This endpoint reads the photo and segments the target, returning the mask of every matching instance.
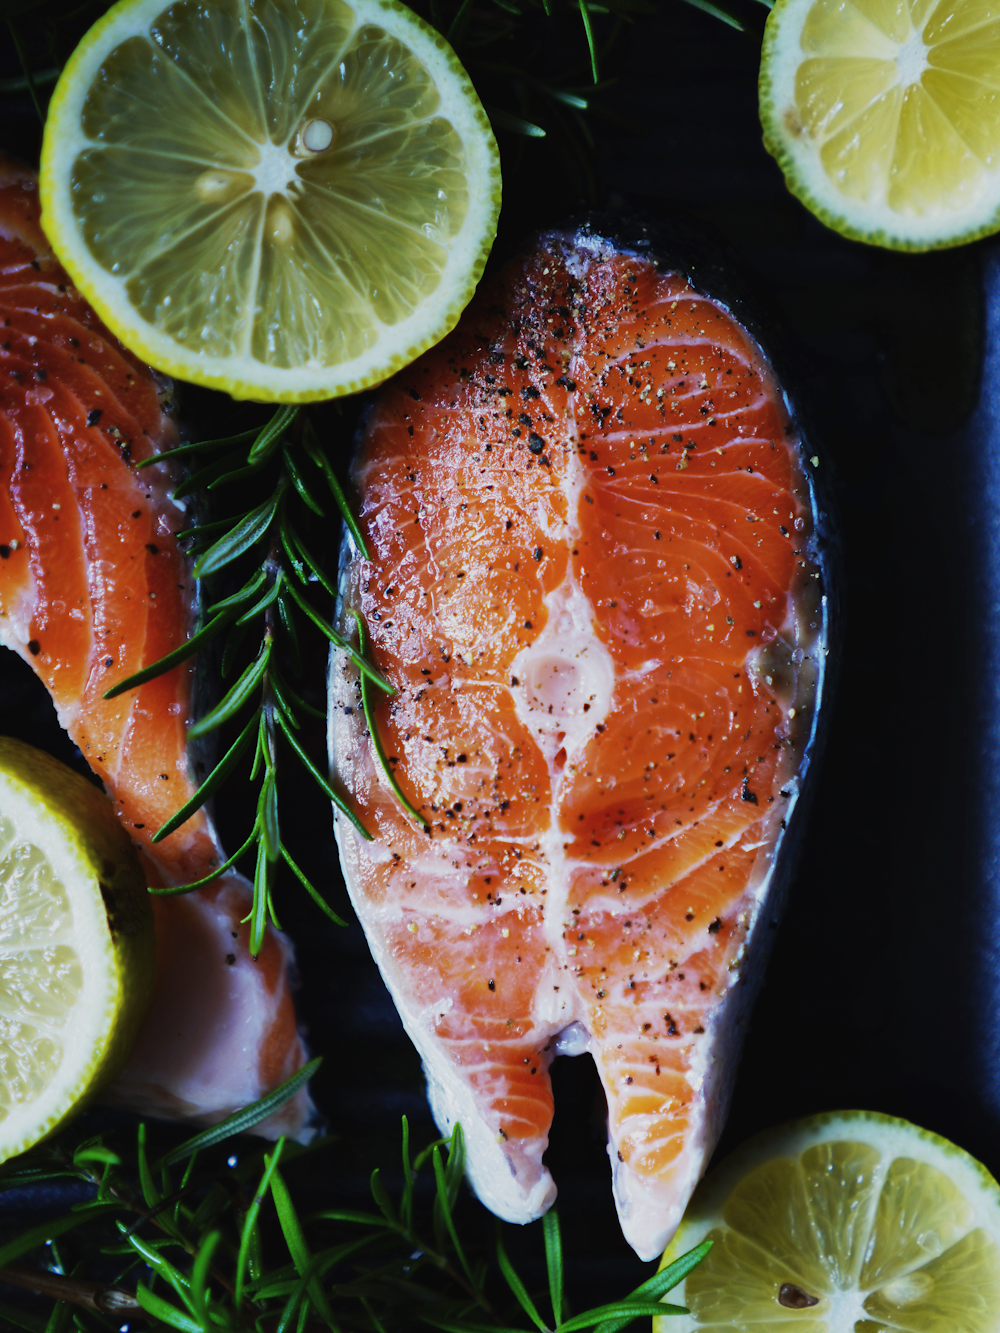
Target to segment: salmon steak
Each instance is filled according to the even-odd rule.
[[[159,844],[151,841],[158,828],[193,795],[196,784],[186,738],[193,711],[194,668],[190,660],[112,700],[104,697],[109,687],[181,646],[194,626],[197,588],[176,533],[191,522],[168,493],[172,478],[164,465],[139,470],[138,464],[180,443],[166,400],[169,387],[109,334],[70,283],[41,230],[35,175],[0,159],[0,642],[23,658],[48,688],[60,722],[102,782],[142,858],[149,885],[165,888],[203,879],[226,859],[204,808]],[[271,931],[257,960],[248,949],[249,884],[232,871],[196,893],[153,899],[157,944],[157,979],[152,1004],[131,1056],[105,1098],[145,1114],[212,1123],[260,1097],[296,1072],[305,1059],[289,987],[290,944]],[[278,1113],[263,1132],[300,1134],[311,1108],[304,1093]]]
[[[366,728],[357,674],[342,652],[332,658],[329,720],[332,772],[372,838],[336,819],[344,876],[376,961],[424,1064],[433,1112],[443,1133],[462,1123],[471,1183],[483,1202],[503,1219],[527,1223],[549,1208],[556,1189],[543,1161],[554,1107],[548,1068],[556,1055],[592,1053],[606,1095],[613,1188],[624,1235],[643,1259],[655,1257],[671,1237],[719,1136],[728,1104],[745,1018],[790,860],[791,822],[816,745],[829,616],[811,464],[771,366],[749,326],[642,230],[627,244],[593,226],[545,235],[482,288],[455,332],[381,391],[364,424],[353,469],[368,560],[348,541],[341,570],[342,624],[363,616],[374,662],[396,689],[373,709],[387,771]],[[419,821],[396,800],[385,773],[391,771]]]

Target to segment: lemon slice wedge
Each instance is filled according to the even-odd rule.
[[[760,75],[760,110],[765,144],[782,168],[791,191],[826,224],[849,237],[901,250],[924,250],[951,246],[1000,230],[1000,12],[978,0],[796,0],[778,0],[767,20]]]
[[[145,361],[175,376],[262,401],[306,401],[354,392],[386,378],[448,332],[471,297],[494,239],[500,202],[499,156],[488,120],[462,67],[442,36],[394,0],[179,0],[121,0],[92,28],[68,62],[53,96],[43,143],[40,184],[43,227],[70,276],[114,333]]]
[[[751,1330],[756,1333],[995,1333],[1000,1326],[1000,1186],[976,1160],[944,1139],[904,1121],[873,1113],[843,1112],[798,1121],[752,1139],[711,1173],[698,1189],[663,1263],[708,1238],[715,1242],[709,1254],[669,1299],[687,1306],[691,1315],[653,1320],[656,1333],[691,1333],[699,1329]]]
[[[153,920],[142,870],[127,834],[117,822],[109,801],[97,788],[49,756],[15,740],[0,737],[0,1161],[22,1151],[54,1129],[115,1073],[131,1047],[151,994],[155,968]]]

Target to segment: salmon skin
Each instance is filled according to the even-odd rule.
[[[606,1095],[614,1192],[624,1235],[642,1258],[656,1257],[672,1235],[723,1127],[744,1023],[786,870],[789,830],[815,749],[829,629],[819,511],[803,444],[767,357],[745,323],[641,230],[627,243],[594,224],[544,235],[481,290],[455,332],[381,391],[363,427],[353,468],[370,562],[348,541],[341,569],[342,618],[355,607],[367,623],[374,660],[398,692],[377,705],[376,721],[391,770],[424,826],[407,816],[384,779],[363,720],[356,673],[342,653],[331,658],[329,733],[333,773],[374,838],[367,843],[338,815],[337,830],[344,876],[376,961],[423,1061],[434,1115],[443,1133],[462,1122],[472,1187],[500,1218],[527,1223],[548,1209],[556,1190],[542,1160],[554,1108],[548,1069],[555,1055],[592,1052]]]
[[[0,159],[0,642],[21,656],[48,687],[62,725],[101,779],[142,858],[150,885],[180,885],[207,876],[224,858],[204,809],[158,845],[151,836],[194,792],[187,742],[194,674],[190,661],[111,701],[102,697],[108,687],[182,645],[194,622],[197,589],[175,533],[189,522],[170,496],[164,466],[138,471],[135,464],[178,443],[176,426],[164,402],[169,386],[128,352],[103,326],[72,286],[40,228],[34,173]],[[251,890],[244,878],[233,871],[199,892],[180,897],[156,897],[157,975],[153,1001],[132,1055],[104,1099],[142,1113],[211,1124],[270,1091],[299,1068],[305,1059],[289,988],[290,944],[271,930],[256,961],[249,955],[247,917]],[[304,1093],[260,1128],[266,1135],[302,1134],[312,1107]]]

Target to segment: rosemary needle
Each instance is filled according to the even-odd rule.
[[[364,541],[333,468],[304,409],[282,405],[257,429],[185,445],[153,461],[168,461],[202,452],[216,459],[196,475],[213,488],[235,478],[245,498],[252,479],[259,501],[247,509],[244,501],[229,518],[215,517],[182,535],[202,549],[193,571],[200,579],[243,578],[236,588],[213,600],[206,623],[174,651],[111,687],[104,696],[110,698],[135,688],[222,639],[224,678],[240,660],[243,666],[216,704],[189,729],[192,742],[232,725],[240,729],[194,793],[153,835],[154,844],[179,829],[250,759],[250,781],[257,784],[256,811],[250,830],[237,852],[219,864],[212,873],[193,882],[154,890],[163,895],[186,893],[209,883],[255,852],[250,948],[257,955],[268,920],[277,924],[276,881],[278,867],[284,865],[328,918],[344,924],[310,881],[284,841],[281,818],[282,763],[297,762],[367,840],[371,835],[309,755],[302,721],[318,713],[302,696],[300,634],[309,626],[348,654],[361,674],[368,714],[372,687],[392,695],[393,688],[366,658],[363,634],[358,650],[333,627],[328,612],[335,586],[311,550],[305,533],[321,518],[330,499],[362,549]],[[256,651],[246,652],[254,632],[259,636]]]
[[[430,825],[409,802],[398,783],[384,749],[378,729],[371,697],[370,686],[366,675],[361,674],[359,678],[364,715],[367,723],[370,739],[383,775],[397,801],[425,833],[430,831]],[[366,633],[363,617],[352,607],[350,613],[354,619],[358,630],[360,652],[363,658],[367,651]]]
[[[266,1097],[191,1138],[179,1126],[155,1131],[167,1145],[155,1162],[148,1155],[149,1133],[123,1128],[85,1139],[78,1123],[0,1169],[0,1195],[46,1179],[69,1183],[88,1200],[38,1224],[22,1225],[0,1245],[0,1280],[37,1293],[25,1306],[0,1305],[0,1319],[14,1328],[100,1333],[141,1311],[178,1333],[250,1333],[266,1329],[304,1330],[315,1325],[380,1333],[410,1333],[419,1326],[457,1333],[569,1333],[589,1329],[612,1333],[635,1319],[685,1312],[662,1300],[710,1251],[706,1241],[617,1300],[576,1315],[570,1314],[560,1221],[554,1209],[532,1228],[548,1277],[546,1296],[532,1294],[508,1254],[503,1228],[497,1223],[492,1244],[486,1213],[464,1188],[464,1141],[460,1125],[411,1159],[409,1124],[402,1118],[403,1176],[399,1187],[390,1190],[378,1169],[371,1173],[371,1208],[320,1205],[303,1197],[316,1171],[303,1176],[298,1165],[319,1152],[334,1159],[329,1179],[357,1169],[353,1144],[320,1139],[306,1148],[282,1138],[274,1145],[235,1140],[296,1096],[320,1064],[316,1059]],[[71,1248],[85,1258],[68,1272],[64,1256]]]

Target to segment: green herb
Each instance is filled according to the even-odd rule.
[[[372,1209],[307,1211],[298,1197],[293,1177],[299,1158],[338,1152],[338,1142],[326,1139],[305,1148],[280,1138],[274,1146],[232,1144],[233,1137],[266,1117],[297,1092],[314,1067],[309,1066],[275,1093],[202,1134],[171,1147],[154,1163],[149,1162],[146,1127],[83,1140],[74,1128],[0,1168],[0,1193],[46,1182],[70,1182],[87,1187],[88,1198],[61,1216],[24,1228],[0,1245],[0,1281],[39,1294],[30,1304],[0,1306],[0,1319],[33,1333],[97,1333],[146,1316],[180,1333],[297,1333],[321,1328],[392,1333],[421,1326],[457,1333],[569,1333],[588,1329],[616,1333],[641,1318],[687,1312],[662,1300],[708,1252],[710,1241],[700,1245],[617,1301],[573,1315],[566,1295],[559,1215],[552,1209],[536,1228],[546,1259],[547,1291],[531,1292],[508,1257],[500,1223],[491,1249],[472,1248],[468,1214],[483,1211],[463,1188],[464,1148],[460,1126],[410,1159],[408,1123],[403,1118],[402,1183],[394,1197],[376,1169],[371,1176]]]
[[[362,550],[364,541],[313,427],[302,409],[282,406],[257,430],[181,446],[143,461],[141,467],[159,466],[196,455],[210,459],[175,489],[175,498],[203,489],[211,495],[238,482],[240,496],[255,488],[267,497],[253,507],[191,529],[180,536],[197,555],[193,573],[204,580],[241,567],[246,575],[240,588],[206,608],[204,625],[175,651],[112,686],[103,697],[112,698],[160,674],[219,639],[223,639],[222,676],[231,675],[249,630],[256,625],[259,645],[220,701],[189,730],[192,741],[250,714],[232,742],[193,795],[152,837],[155,844],[180,827],[229,779],[241,761],[249,761],[251,781],[257,783],[255,816],[249,834],[238,851],[208,876],[195,882],[150,892],[173,895],[188,892],[212,881],[255,848],[250,950],[258,954],[268,919],[278,926],[274,895],[276,867],[283,861],[333,922],[344,924],[293,859],[281,835],[278,755],[282,745],[296,757],[321,789],[367,840],[371,836],[341,795],[320,772],[302,742],[303,719],[325,716],[306,702],[297,688],[301,671],[298,626],[304,619],[353,660],[363,682],[366,715],[371,719],[370,690],[394,691],[359,651],[335,629],[315,603],[318,597],[330,603],[335,589],[303,537],[304,524],[339,512]]]
[[[363,709],[373,748],[387,784],[402,807],[424,832],[429,832],[429,826],[423,817],[409,802],[396,779],[381,741],[374,712],[371,689],[365,676],[361,674],[360,685]],[[364,621],[359,612],[352,608],[351,614],[356,624],[359,638],[359,650],[363,658],[367,648],[367,639]]]
[[[655,0],[492,0],[491,4],[475,6],[468,0],[458,4],[429,0],[426,17],[449,39],[471,75],[495,128],[530,138],[553,137],[563,153],[568,148],[575,159],[593,147],[588,121],[604,114],[600,96],[611,83],[603,81],[612,68],[622,35],[636,19],[656,13]]]

